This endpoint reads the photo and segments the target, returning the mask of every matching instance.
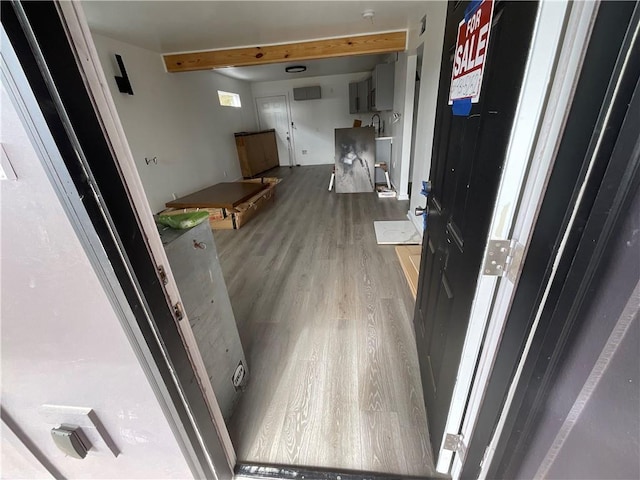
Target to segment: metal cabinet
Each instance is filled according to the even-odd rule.
[[[247,366],[238,331],[209,223],[205,222],[189,230],[160,229],[160,235],[189,321],[219,405],[225,419],[230,417],[246,380]],[[240,363],[245,373],[240,385],[234,385]]]

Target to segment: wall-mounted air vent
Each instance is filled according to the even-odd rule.
[[[321,99],[321,86],[311,86],[309,87],[302,87],[293,89],[294,99],[296,101],[308,100]]]

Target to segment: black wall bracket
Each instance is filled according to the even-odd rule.
[[[115,53],[115,57],[119,67],[122,76],[115,76],[118,88],[121,93],[126,93],[130,95],[134,94],[122,59],[120,55],[116,54]]]

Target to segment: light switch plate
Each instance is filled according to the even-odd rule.
[[[120,452],[93,410],[91,408],[45,404],[38,409],[40,414],[49,425],[56,426],[63,424],[75,425],[81,427],[83,432],[87,439],[91,443],[91,447],[88,451],[88,455],[112,455],[116,458]]]

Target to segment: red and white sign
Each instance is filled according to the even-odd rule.
[[[483,0],[474,12],[469,15],[468,21],[462,20],[459,24],[454,58],[449,100],[450,105],[455,100],[471,98],[472,103],[477,103],[479,99],[490,34],[494,0]]]

